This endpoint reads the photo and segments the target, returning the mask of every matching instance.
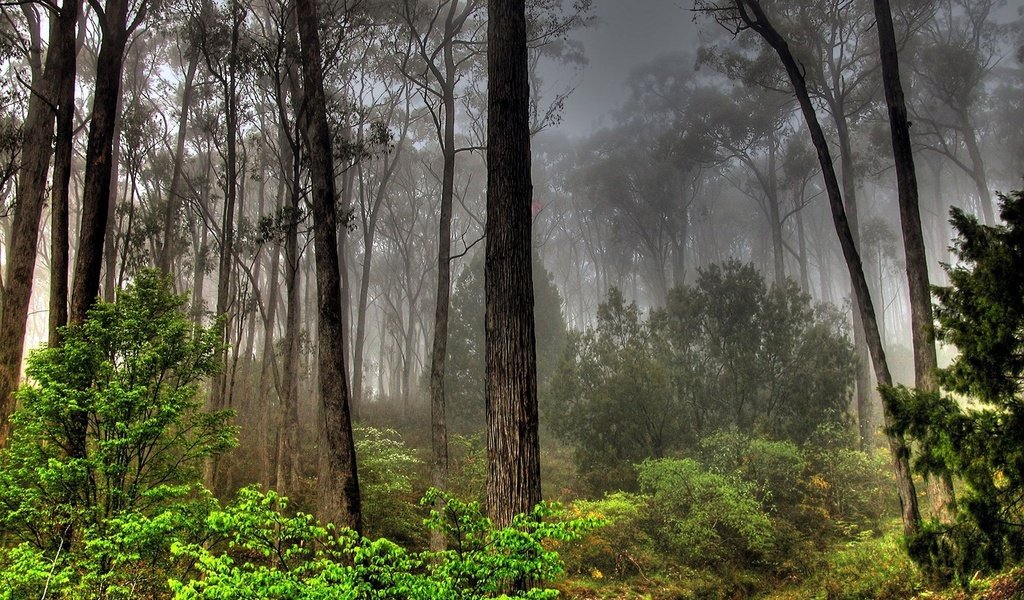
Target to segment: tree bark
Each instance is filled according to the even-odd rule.
[[[317,513],[321,520],[361,531],[361,509],[349,401],[347,377],[343,353],[344,335],[341,300],[341,278],[339,264],[337,238],[336,190],[331,138],[327,118],[317,11],[313,0],[295,0],[301,54],[305,104],[308,120],[304,138],[309,152],[318,304],[318,377],[320,397],[319,440],[319,466],[317,488]]]
[[[533,281],[532,276],[532,191],[525,5],[524,0],[490,0],[488,4],[488,79],[487,204],[485,280],[485,340],[487,436],[488,455],[487,512],[498,526],[508,525],[516,514],[529,512],[541,499]]]
[[[50,46],[47,52],[44,66],[37,77],[33,77],[27,116],[24,125],[25,137],[22,147],[15,211],[8,251],[2,307],[0,314],[0,447],[6,443],[8,429],[8,419],[14,407],[13,393],[17,386],[20,373],[37,251],[40,224],[45,195],[45,189],[51,156],[55,117],[54,107],[59,107],[66,95],[68,77],[73,91],[75,62],[74,47],[78,0],[65,0],[57,16],[50,21]]]
[[[921,390],[934,393],[940,391],[936,374],[938,368],[934,336],[934,327],[926,252],[920,217],[918,185],[905,99],[900,76],[897,47],[889,0],[873,0],[879,39],[884,91],[889,117],[898,188],[898,198],[909,290],[916,387]],[[951,523],[955,513],[955,497],[950,476],[946,473],[938,477],[929,477],[928,485],[933,514],[946,523]]]

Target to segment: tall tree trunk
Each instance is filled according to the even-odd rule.
[[[809,94],[802,69],[794,57],[786,41],[773,26],[757,0],[735,0],[735,6],[746,25],[757,32],[775,51],[781,60],[793,87],[819,159],[834,223],[852,281],[854,294],[858,302],[878,386],[892,386],[892,380],[875,317],[875,311],[861,261],[843,203],[842,194],[832,159],[830,149]],[[905,536],[912,537],[919,530],[920,516],[909,461],[909,448],[903,437],[892,433],[889,429],[892,424],[892,416],[887,406],[883,406],[883,413],[900,503]]]
[[[317,11],[313,0],[295,0],[301,50],[305,105],[309,116],[304,138],[309,152],[318,304],[318,374],[321,415],[319,419],[320,449],[317,489],[317,513],[321,520],[361,531],[361,509],[349,401],[347,378],[343,352],[344,336],[341,300],[341,279],[338,255],[337,233],[336,194],[331,138],[327,118]]]
[[[498,526],[508,525],[516,514],[528,512],[541,500],[540,463],[532,269],[532,191],[525,5],[524,0],[490,0],[488,4],[488,78],[487,205],[485,279],[485,341],[487,436],[488,457],[487,512]]]
[[[67,86],[62,84],[69,76],[74,86],[74,45],[78,0],[66,0],[57,16],[50,21],[50,46],[39,78],[33,77],[27,117],[24,125],[25,137],[22,147],[16,204],[8,252],[0,325],[0,447],[7,441],[8,419],[14,407],[13,393],[18,383],[23,353],[45,189],[51,154],[55,119],[54,106],[59,106]]]
[[[291,177],[288,219],[285,237],[285,268],[286,314],[283,355],[284,363],[282,382],[277,453],[277,484],[282,493],[291,494],[297,490],[298,478],[299,422],[298,401],[299,337],[301,304],[300,299],[300,259],[298,249],[298,230],[301,198],[300,179],[301,157],[294,156]]]
[[[873,0],[879,39],[883,82],[891,129],[892,144],[898,185],[898,197],[909,290],[916,387],[921,390],[932,393],[940,391],[936,374],[938,368],[934,336],[932,308],[926,252],[920,217],[918,185],[905,99],[900,76],[897,47],[889,0]],[[955,497],[951,480],[947,472],[938,477],[929,477],[928,485],[933,514],[946,523],[951,523],[955,512]]]
[[[437,258],[437,280],[430,376],[431,426],[431,479],[433,487],[443,490],[447,489],[449,466],[446,413],[445,380],[451,284],[451,231],[456,153],[455,142],[454,59],[450,42],[444,45],[444,57],[449,80],[443,84],[444,92],[444,131],[442,149],[443,163]],[[439,551],[443,544],[443,537],[436,535],[431,538],[434,549]],[[457,3],[453,1],[451,11],[455,10]]]
[[[68,54],[68,66],[62,71],[58,83],[56,130],[56,141],[52,182],[51,217],[50,295],[49,304],[49,345],[54,346],[60,342],[59,329],[67,324],[68,313],[69,265],[69,242],[70,218],[69,213],[71,172],[74,143],[75,89],[77,65],[77,44],[73,24],[80,15],[74,14],[74,20],[62,10],[59,19],[66,19],[70,31],[60,36],[59,40],[52,40],[51,44],[61,43],[61,52]],[[66,7],[73,5],[73,12],[78,13],[78,0],[68,0]]]
[[[183,170],[188,121],[195,90],[195,77],[199,60],[199,52],[191,51],[183,85],[181,112],[178,127],[172,173],[167,196],[167,204],[163,221],[163,231],[164,239],[158,260],[158,268],[166,273],[171,272],[175,250],[176,235],[175,237],[176,223],[181,204],[181,181]]]

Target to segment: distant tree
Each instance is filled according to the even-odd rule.
[[[557,432],[577,444],[578,459],[597,487],[626,479],[633,463],[648,458],[660,458],[685,447],[693,447],[700,438],[720,429],[735,429],[803,442],[823,423],[839,419],[850,398],[855,360],[843,319],[836,310],[814,305],[793,281],[769,288],[753,267],[734,262],[701,270],[695,285],[673,288],[667,305],[644,320],[635,304],[626,304],[621,293],[614,289],[599,310],[595,328],[572,335],[552,383],[548,414]]]
[[[463,432],[481,431],[485,424],[484,395],[484,253],[477,253],[460,275],[453,292],[450,337],[448,348],[448,370],[446,386],[452,427]],[[533,261],[533,279],[535,298],[535,329],[537,333],[537,368],[539,403],[543,406],[546,401],[546,387],[554,373],[566,342],[566,327],[562,309],[562,300],[551,276],[535,251]]]

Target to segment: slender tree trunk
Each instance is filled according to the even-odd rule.
[[[158,261],[158,267],[166,273],[171,272],[175,250],[176,234],[175,236],[176,224],[181,204],[181,181],[183,170],[186,140],[188,128],[188,121],[195,90],[195,77],[199,60],[199,52],[191,52],[183,84],[181,111],[177,134],[174,160],[170,184],[168,189],[166,210],[164,214],[163,225],[164,240]]]
[[[846,213],[828,142],[822,129],[808,91],[803,71],[790,50],[788,44],[770,22],[757,0],[735,0],[736,7],[747,26],[754,30],[776,51],[789,77],[814,144],[822,171],[834,223],[853,284],[854,295],[858,301],[878,386],[892,386],[892,380],[875,317],[875,311],[861,260]],[[892,416],[887,406],[883,406],[883,413],[901,507],[905,535],[912,538],[919,529],[920,517],[909,461],[909,448],[902,436],[891,433]]]
[[[343,354],[344,335],[341,300],[341,278],[338,258],[336,200],[336,193],[331,138],[327,118],[317,11],[313,0],[295,0],[301,50],[305,105],[309,119],[304,138],[309,151],[318,303],[318,374],[320,397],[320,452],[317,489],[317,513],[321,520],[352,528],[357,532],[361,530],[361,512],[354,443],[352,430],[346,369]]]
[[[487,507],[489,516],[500,526],[509,525],[514,515],[530,511],[541,499],[533,281],[532,276],[532,193],[529,124],[529,86],[527,58],[525,4],[523,0],[490,0],[488,4],[488,81],[487,204],[485,280],[485,340],[487,436],[488,456]]]
[[[967,111],[958,111],[958,117],[961,122],[960,128],[964,136],[964,142],[971,160],[971,177],[975,184],[977,190],[979,203],[986,225],[995,226],[996,219],[984,161],[977,138],[976,130]]]
[[[79,15],[69,16],[63,12],[73,6],[73,12],[78,13],[78,0],[68,0],[59,18],[68,22],[62,26],[71,30],[60,36],[59,40],[52,40],[51,44],[61,43],[61,53],[67,53],[69,66],[62,71],[58,83],[58,110],[56,120],[56,143],[54,161],[51,208],[51,236],[49,322],[49,345],[54,346],[60,342],[59,329],[67,324],[68,314],[69,267],[69,234],[70,228],[69,205],[71,171],[74,143],[75,89],[77,65],[77,46],[73,23],[77,21]]]
[[[20,373],[36,257],[45,188],[51,155],[55,118],[53,107],[59,105],[63,90],[62,81],[68,77],[74,80],[74,36],[79,0],[66,0],[56,18],[50,19],[50,45],[40,77],[33,77],[27,117],[24,124],[25,138],[22,147],[22,158],[18,176],[17,202],[8,251],[2,309],[0,313],[0,446],[6,443],[9,416],[14,407],[13,392],[17,386]]]
[[[892,142],[898,186],[898,196],[909,290],[916,387],[924,391],[934,393],[940,391],[936,375],[938,369],[934,335],[934,327],[926,252],[920,217],[918,185],[905,99],[900,76],[896,41],[889,0],[873,0],[880,43],[881,63],[886,102],[888,107]],[[951,523],[955,513],[955,495],[949,474],[945,472],[942,476],[929,478],[928,485],[933,514],[946,523]]]
[[[299,352],[298,341],[301,308],[299,275],[300,269],[300,259],[298,249],[298,225],[300,197],[299,181],[301,158],[295,155],[291,177],[288,222],[285,237],[285,265],[286,319],[283,350],[284,364],[281,392],[281,410],[279,424],[277,455],[277,484],[282,493],[290,494],[297,490],[298,480],[298,453],[299,439],[298,384]]]
[[[455,167],[455,109],[453,64],[448,72],[451,77],[451,86],[445,84],[444,99],[445,120],[444,124],[443,165],[438,241],[437,266],[438,271],[430,375],[431,423],[431,446],[432,450],[431,473],[432,484],[436,489],[447,490],[449,463],[447,433],[445,381],[451,284],[451,230]],[[436,535],[431,538],[435,551],[443,548],[443,536]],[[445,62],[454,63],[450,44],[445,45]]]

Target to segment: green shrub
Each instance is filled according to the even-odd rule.
[[[192,581],[171,580],[171,587],[178,599],[248,598],[301,600],[306,599],[430,599],[453,600],[501,597],[538,599],[554,597],[558,592],[541,586],[562,573],[562,564],[551,544],[576,539],[600,523],[594,518],[558,520],[555,506],[542,505],[529,515],[519,515],[508,528],[496,528],[482,514],[478,503],[465,503],[432,489],[422,501],[425,506],[443,499],[444,511],[432,511],[427,526],[446,535],[448,551],[412,553],[385,539],[371,540],[359,537],[349,530],[335,531],[332,526],[322,526],[310,515],[283,516],[286,500],[274,494],[246,487],[231,506],[211,514],[206,523],[219,545],[175,544],[173,554],[193,560],[202,576]],[[535,586],[521,593],[508,592],[513,582],[531,582]]]
[[[774,531],[771,521],[756,498],[756,485],[738,478],[708,471],[697,462],[689,459],[664,459],[644,462],[637,467],[641,492],[651,497],[648,507],[648,517],[653,525],[656,541],[663,551],[673,554],[689,565],[753,565],[771,551],[774,540]]]
[[[362,504],[364,529],[370,537],[385,537],[404,545],[422,543],[422,514],[417,508],[414,487],[416,469],[421,463],[395,430],[378,428],[357,424],[354,428]]]
[[[206,514],[217,504],[198,482],[204,461],[234,445],[234,429],[227,424],[230,413],[202,413],[197,392],[200,381],[215,372],[219,337],[216,331],[195,326],[182,312],[186,298],[171,293],[169,280],[153,272],[142,272],[131,286],[120,292],[116,303],[98,303],[83,324],[65,329],[62,344],[30,353],[27,380],[17,394],[22,407],[12,416],[13,429],[8,447],[0,456],[0,598],[39,597],[44,589],[53,596],[80,598],[150,597],[165,587],[167,573],[182,566],[170,560],[168,541],[201,535]]]
[[[833,553],[827,562],[821,587],[829,600],[900,600],[912,598],[920,591],[922,584],[920,574],[904,548],[901,534],[893,531],[876,538],[871,532],[864,532],[856,539]]]
[[[663,568],[664,560],[656,551],[647,520],[649,497],[622,492],[617,492],[595,501],[578,501],[573,504],[573,514],[601,519],[605,524],[591,533],[580,543],[569,548],[563,553],[569,573],[600,579],[609,576],[623,578],[635,575],[645,576]]]

